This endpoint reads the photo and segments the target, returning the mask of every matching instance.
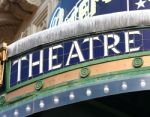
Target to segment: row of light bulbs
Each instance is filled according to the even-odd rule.
[[[128,85],[127,82],[122,82],[121,88],[123,89],[121,90],[127,90],[128,89]],[[55,96],[53,99],[53,103],[55,104],[59,104],[60,101],[59,97]],[[89,88],[87,88],[85,94],[86,92],[86,96],[90,97],[92,94],[92,90]],[[105,85],[103,91],[104,89],[104,93],[107,94],[110,92],[109,86],[107,85]],[[39,106],[42,110],[45,106],[44,100],[40,100],[39,105]],[[72,91],[71,93],[70,91],[69,98],[71,101],[75,99],[75,95]],[[141,80],[140,83],[141,88],[145,88],[146,84],[145,80]],[[25,109],[26,112],[28,113],[32,111],[32,107],[31,109],[30,105],[27,105]],[[19,111],[16,109],[13,114],[14,114],[14,117],[18,117],[19,115]],[[7,115],[3,115],[2,117],[7,117]]]

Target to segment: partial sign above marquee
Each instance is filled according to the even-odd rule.
[[[148,9],[150,8],[150,0],[61,0],[60,2],[53,13],[53,14],[49,23],[49,28],[54,27],[63,23],[64,22],[70,22],[80,20],[94,16],[99,15],[114,13],[116,12],[129,11],[135,10]]]

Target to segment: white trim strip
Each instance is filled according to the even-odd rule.
[[[59,40],[71,38],[75,36],[79,36],[93,32],[100,32],[115,29],[128,27],[133,26],[139,26],[150,25],[150,10],[135,10],[137,11],[133,11],[127,12],[129,11],[114,13],[103,15],[96,16],[86,19],[69,23],[65,23],[59,26],[49,29],[45,30],[29,36],[21,39],[8,46],[8,56],[11,57],[18,54],[28,50],[44,44],[49,43],[56,41],[60,41]]]

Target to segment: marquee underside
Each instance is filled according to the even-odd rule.
[[[12,115],[20,117],[34,114],[35,113],[39,112],[58,107],[62,107],[62,106],[84,101],[103,97],[108,96],[125,93],[141,91],[146,91],[150,90],[150,77],[148,72],[148,74],[144,73],[144,75],[134,75],[134,77],[130,77],[122,74],[119,78],[117,75],[111,75],[104,80],[102,81],[98,80],[99,76],[95,79],[88,79],[87,83],[81,85],[81,83],[74,83],[71,87],[71,83],[65,86],[65,85],[52,90],[47,90],[39,92],[33,95],[27,96],[25,100],[10,104],[9,106],[3,107],[0,115],[2,116],[7,115],[7,117],[12,117]],[[111,80],[110,77],[114,77]]]

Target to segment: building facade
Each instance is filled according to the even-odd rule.
[[[87,115],[88,117],[95,116],[100,112],[102,116],[141,116],[141,112],[145,117],[149,112],[147,110],[148,102],[147,104],[150,80],[149,78],[150,54],[150,31],[149,27],[150,21],[150,0],[70,0],[1,0],[0,3],[0,20],[0,32],[1,36],[0,57],[1,62],[0,69],[1,76],[0,77],[1,93],[0,100],[0,116],[4,117],[41,116],[49,116],[52,112],[54,116],[62,110],[66,108],[72,112],[73,116]],[[80,106],[90,111],[84,114]],[[79,111],[73,111],[79,102]],[[109,95],[110,99],[102,100]],[[84,100],[89,109],[82,103]],[[129,111],[133,108],[136,108],[136,111]],[[117,96],[118,100],[114,99],[113,96]],[[113,101],[117,102],[117,107],[113,102]],[[128,104],[134,105],[128,108]],[[126,105],[121,107],[120,103]],[[70,104],[76,104],[71,107]],[[140,96],[144,94],[144,98]],[[141,101],[145,99],[145,103]]]
[[[50,19],[50,17],[54,9],[58,3],[58,1],[56,0],[13,0],[1,0],[0,6],[1,16],[1,23],[0,21],[1,27],[1,42],[6,42],[9,44],[10,44],[15,41],[32,34],[43,30],[48,28],[48,23]],[[8,30],[9,32],[9,33],[7,32]]]

